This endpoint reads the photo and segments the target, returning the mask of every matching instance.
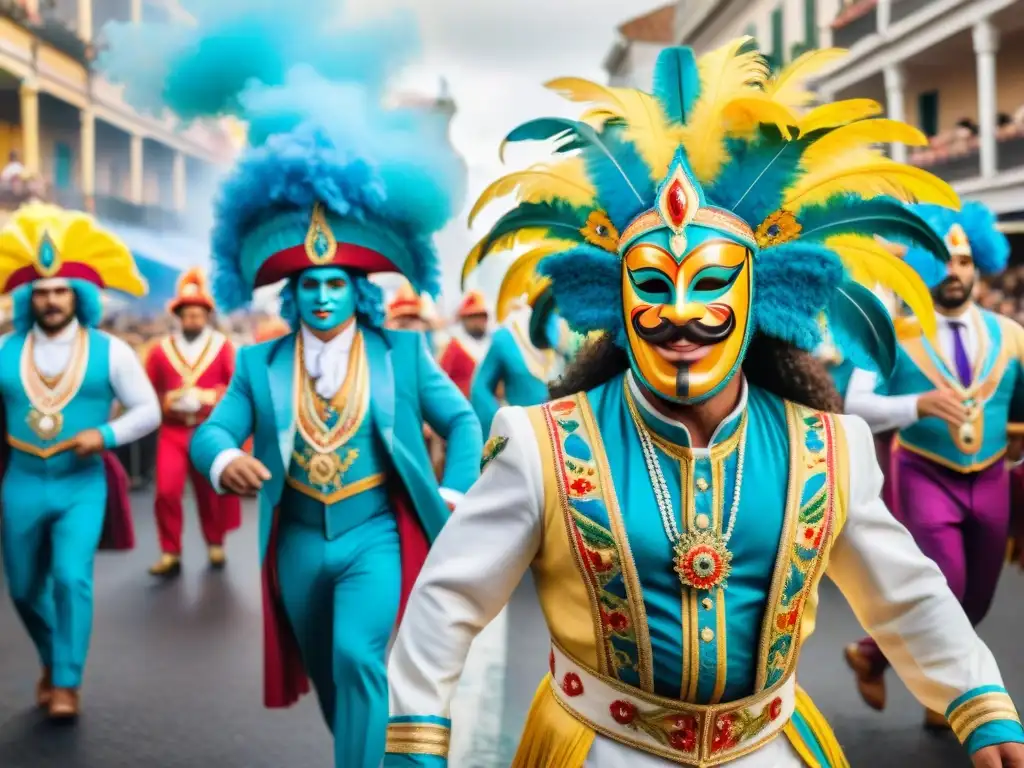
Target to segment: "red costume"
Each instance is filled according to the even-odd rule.
[[[147,373],[161,401],[163,412],[163,421],[158,434],[155,513],[162,553],[180,556],[183,521],[182,500],[186,479],[190,478],[195,492],[203,536],[209,547],[221,547],[226,532],[239,527],[241,519],[239,498],[234,496],[219,496],[207,480],[191,467],[187,450],[196,426],[206,419],[226,390],[234,371],[235,352],[232,343],[220,332],[208,328],[194,342],[188,342],[178,333],[167,336],[150,350],[146,363]],[[172,313],[184,306],[200,306],[212,311],[214,306],[201,272],[193,270],[182,276],[177,296],[169,308]],[[182,408],[184,401],[190,401],[199,407]]]
[[[486,341],[473,339],[463,332],[456,332],[450,339],[439,359],[439,366],[459,388],[467,398],[476,367],[486,352]],[[468,293],[464,298],[457,315],[461,319],[469,316],[489,314],[482,294],[474,291]]]

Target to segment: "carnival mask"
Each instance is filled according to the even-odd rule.
[[[356,305],[355,290],[350,275],[343,269],[331,266],[308,268],[298,276],[296,288],[296,299],[300,317],[303,323],[315,331],[329,331],[346,322],[354,316]]]

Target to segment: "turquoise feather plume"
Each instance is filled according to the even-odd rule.
[[[835,346],[856,367],[875,372],[886,378],[892,375],[896,365],[898,342],[891,317],[880,300],[869,290],[856,282],[846,281],[833,292],[832,300],[826,312],[827,323]]]
[[[761,129],[766,136],[753,145],[741,139],[731,139],[728,144],[732,161],[724,167],[716,182],[706,193],[715,204],[732,211],[755,227],[782,206],[785,192],[799,171],[802,152],[808,142],[801,140],[786,141],[776,129],[766,126]]]
[[[549,237],[574,242],[583,242],[584,238],[581,231],[586,224],[589,213],[588,209],[578,208],[560,201],[549,203],[522,203],[501,217],[492,227],[480,245],[481,254],[486,254],[496,241],[507,235],[518,231],[530,229],[546,229]]]
[[[695,56],[691,48],[674,47],[663,50],[658,56],[655,67],[653,81],[653,93],[670,121],[681,123],[685,122],[701,92],[700,76]]]
[[[867,200],[853,196],[835,196],[821,206],[808,206],[801,211],[798,220],[802,228],[799,236],[804,240],[822,241],[835,235],[871,233],[889,240],[917,246],[935,254],[942,261],[948,260],[948,253],[944,242],[927,222],[899,201],[889,198],[878,198]]]

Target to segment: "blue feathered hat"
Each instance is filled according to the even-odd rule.
[[[895,340],[889,315],[862,283],[890,286],[927,324],[934,314],[929,291],[914,271],[875,240],[874,234],[909,242],[943,256],[943,240],[901,201],[923,201],[958,207],[960,202],[949,185],[926,171],[892,161],[873,145],[895,142],[924,145],[926,138],[910,125],[879,117],[883,108],[872,100],[852,99],[806,109],[813,99],[803,83],[844,53],[835,49],[808,52],[774,75],[749,38],[741,38],[697,60],[689,47],[662,50],[656,65],[653,93],[604,86],[576,78],[560,78],[547,85],[573,101],[591,104],[578,120],[540,117],[514,129],[504,142],[554,140],[553,161],[502,177],[485,190],[470,217],[496,198],[515,194],[517,206],[499,219],[465,259],[463,279],[493,252],[523,245],[550,251],[538,263],[539,272],[550,277],[557,307],[578,333],[606,332],[623,348],[627,343],[622,311],[621,258],[631,243],[648,238],[681,261],[690,246],[713,236],[743,245],[754,253],[753,329],[812,352],[820,345],[822,313],[844,353],[862,366],[883,370],[895,363]]]
[[[255,6],[246,0],[194,0],[189,4],[195,25],[111,24],[106,30],[110,45],[98,63],[112,80],[126,83],[126,95],[139,108],[167,106],[185,119],[231,115],[247,122],[249,145],[224,182],[217,200],[213,244],[213,288],[219,305],[229,311],[248,302],[255,287],[271,284],[309,267],[334,264],[363,273],[400,272],[419,290],[436,295],[441,271],[432,239],[462,203],[465,167],[436,123],[445,117],[411,109],[383,107],[384,91],[391,75],[419,50],[416,32],[404,16],[359,26],[332,24],[341,4],[336,0],[311,0],[298,6],[285,0],[265,0]],[[153,93],[162,94],[161,104],[153,104]]]
[[[1005,269],[1010,255],[1009,239],[997,229],[997,217],[993,211],[982,203],[969,201],[958,211],[935,205],[922,204],[911,206],[944,242],[949,254],[966,254],[971,256],[979,273],[983,275],[997,274]],[[904,256],[905,260],[921,277],[930,288],[942,282],[946,275],[945,265],[931,252],[911,245]]]

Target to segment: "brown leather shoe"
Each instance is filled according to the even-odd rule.
[[[210,546],[208,549],[208,556],[210,567],[217,570],[223,569],[226,565],[226,556],[224,548],[221,546]]]
[[[924,729],[932,731],[946,731],[950,730],[950,726],[946,718],[943,714],[927,709],[925,710]]]
[[[46,709],[49,707],[52,696],[53,689],[50,669],[44,667],[40,678],[36,687],[36,699],[38,708]]]
[[[847,646],[844,651],[844,656],[848,665],[855,674],[858,691],[866,704],[873,709],[883,711],[886,703],[886,692],[884,674],[878,674],[872,667],[870,660],[864,656],[857,644],[853,643]]]
[[[173,578],[179,575],[181,571],[181,563],[180,556],[164,553],[158,561],[149,569],[149,573],[154,576],[162,578]]]
[[[77,718],[79,711],[79,694],[77,689],[65,688],[54,688],[52,692],[51,699],[49,706],[49,715],[51,719],[58,720],[67,720]]]

